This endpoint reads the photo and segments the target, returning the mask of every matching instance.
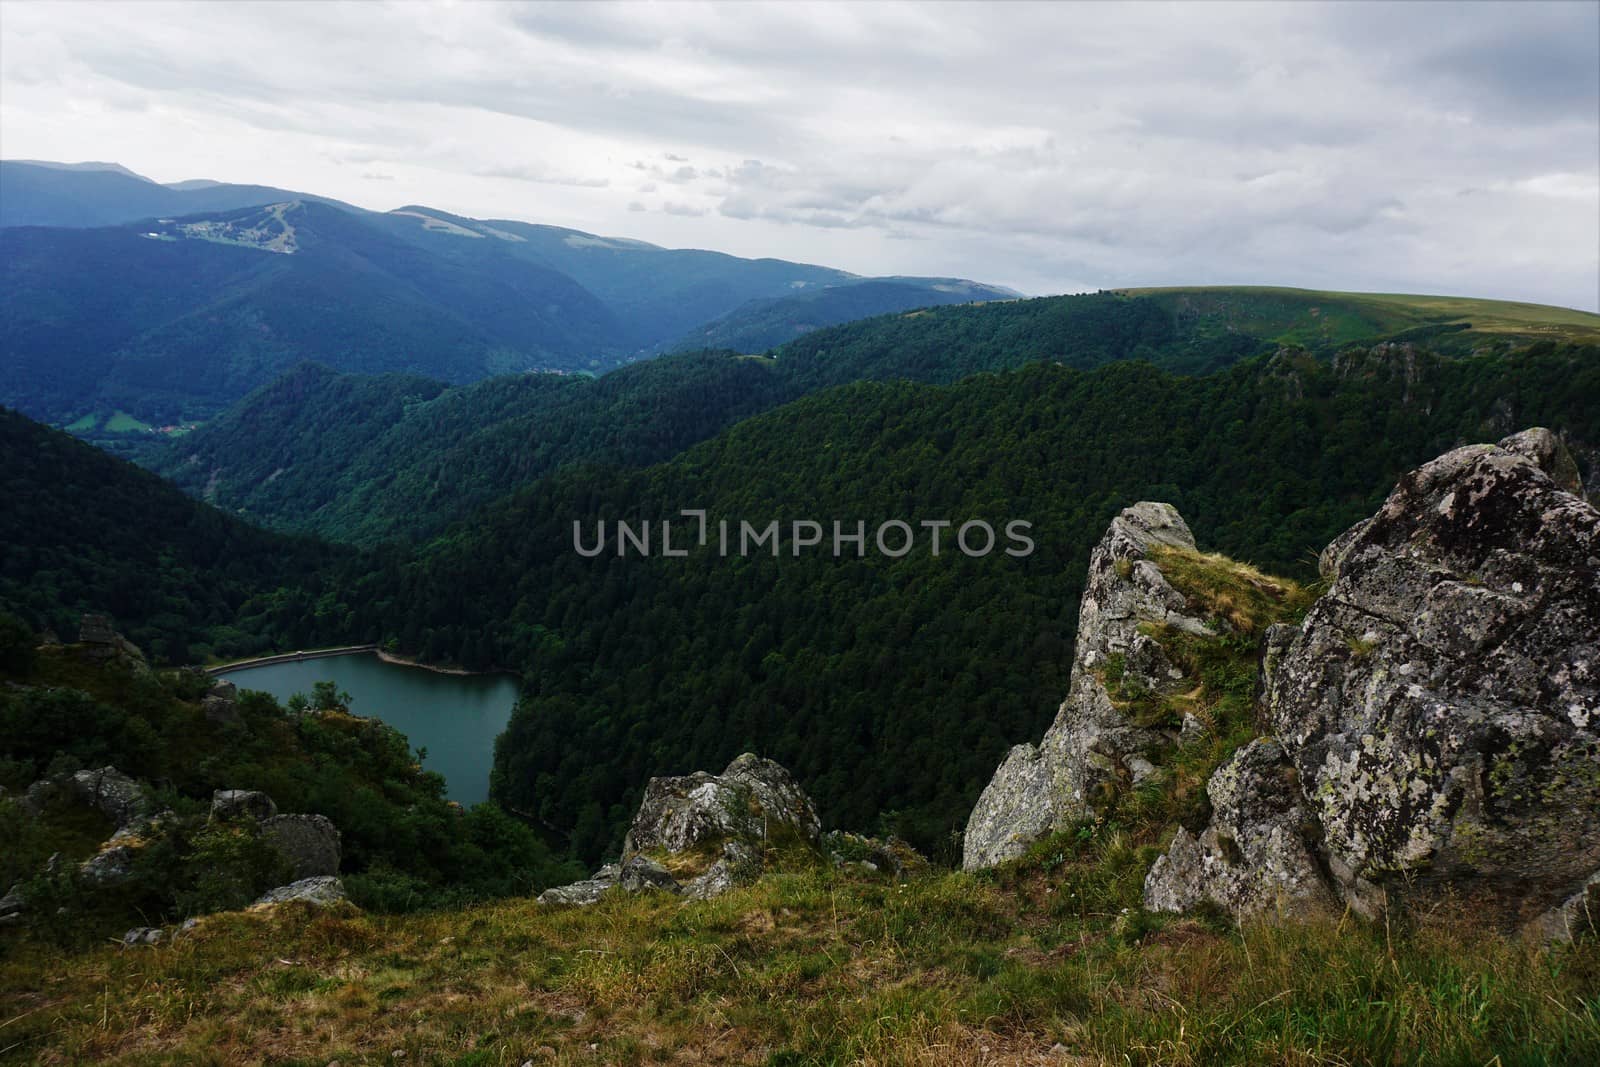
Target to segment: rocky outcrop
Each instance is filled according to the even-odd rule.
[[[318,814],[274,815],[260,822],[261,836],[282,854],[290,866],[293,880],[299,881],[319,876],[337,876],[340,864],[341,834],[329,818]]]
[[[1167,694],[1193,685],[1157,642],[1140,629],[1147,625],[1168,626],[1197,635],[1213,633],[1205,622],[1189,613],[1185,596],[1173,588],[1149,554],[1158,546],[1195,550],[1195,541],[1183,519],[1170,504],[1143,502],[1121,511],[1091,555],[1087,583],[1082,598],[1069,692],[1041,743],[1014,746],[980,797],[965,829],[963,865],[967,871],[992,866],[1022,854],[1034,839],[1092,814],[1097,794],[1121,782],[1140,783],[1154,770],[1148,754],[1177,740],[1175,731],[1138,725],[1116,704],[1107,691],[1104,672],[1115,657],[1122,671],[1122,686]]]
[[[79,637],[79,655],[83,658],[96,663],[118,662],[135,673],[148,675],[150,668],[144,654],[137,646],[115,630],[110,616],[97,614],[86,614],[81,617]]]
[[[214,821],[226,821],[247,816],[259,823],[264,823],[278,814],[277,804],[264,792],[249,790],[216,790],[213,794],[210,817]]]
[[[1449,892],[1501,923],[1563,924],[1588,901],[1600,863],[1600,512],[1574,494],[1576,471],[1553,434],[1533,429],[1492,445],[1457,449],[1404,476],[1378,513],[1333,541],[1320,560],[1331,586],[1299,627],[1269,634],[1262,715],[1296,781],[1292,802],[1304,808],[1326,886],[1339,900],[1369,915],[1393,900]],[[1267,794],[1287,790],[1282,774],[1262,772],[1258,786],[1215,806],[1212,825],[1195,840],[1182,834],[1146,884],[1151,907],[1181,908],[1206,897],[1244,914],[1270,899],[1306,900],[1303,864],[1282,865],[1282,853],[1239,848],[1230,871],[1227,840],[1284,832],[1297,815]]]
[[[613,887],[632,892],[653,888],[695,899],[707,899],[760,876],[767,847],[798,846],[815,850],[820,840],[820,823],[811,801],[791,775],[777,763],[746,753],[736,758],[719,776],[700,771],[686,776],[652,778],[624,841],[623,863],[602,868],[590,879],[545,891],[538,899],[541,903],[582,905],[596,902]]]

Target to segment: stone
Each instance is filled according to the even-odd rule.
[[[221,725],[236,725],[242,722],[237,706],[237,688],[233,683],[219,679],[213,682],[208,692],[202,699],[202,710],[208,721]]]
[[[1165,625],[1191,634],[1212,635],[1211,626],[1189,612],[1187,598],[1169,583],[1149,554],[1159,546],[1195,550],[1194,538],[1179,513],[1168,503],[1142,502],[1121,511],[1091,554],[1087,582],[1080,604],[1077,638],[1068,693],[1040,744],[1014,745],[981,795],[968,821],[963,840],[963,868],[969,871],[993,866],[1021,855],[1038,838],[1092,816],[1097,791],[1118,783],[1143,781],[1155,770],[1149,754],[1177,742],[1179,732],[1138,726],[1119,710],[1107,690],[1102,674],[1115,656],[1121,658],[1124,686],[1157,693],[1171,693],[1194,685],[1140,626]]]
[[[928,872],[929,862],[909,844],[893,836],[887,840],[836,830],[824,834],[822,847],[836,867],[851,864],[864,865],[859,869],[885,872],[898,880]]]
[[[297,882],[316,876],[336,876],[339,870],[341,838],[337,828],[327,817],[317,814],[291,814],[271,816],[260,823],[262,836],[282,854],[290,865],[293,880]]]
[[[624,841],[623,863],[604,867],[590,879],[546,890],[537,897],[539,903],[584,906],[598,902],[613,887],[630,893],[657,888],[695,900],[708,899],[759,877],[767,845],[789,843],[815,849],[821,840],[820,823],[809,797],[784,767],[746,752],[734,759],[719,776],[703,772],[682,776],[652,778]],[[655,857],[673,855],[676,877]]]
[[[126,946],[148,945],[153,946],[162,941],[164,936],[164,931],[158,927],[139,927],[128,930],[122,937],[120,941]]]
[[[657,849],[673,855],[705,845],[717,845],[731,837],[765,841],[785,833],[813,846],[820,839],[820,823],[810,800],[787,770],[776,763],[747,753],[738,756],[719,776],[701,772],[685,776],[652,778],[624,842],[624,856]]]
[[[1320,559],[1331,585],[1298,627],[1268,633],[1260,714],[1298,785],[1291,801],[1304,809],[1307,841],[1332,896],[1362,914],[1449,894],[1492,923],[1557,935],[1592,910],[1595,871],[1600,871],[1600,512],[1573,492],[1573,464],[1553,435],[1536,428],[1490,444],[1459,448],[1405,475],[1377,513],[1334,540]],[[1316,900],[1305,866],[1288,831],[1301,814],[1281,804],[1290,787],[1259,751],[1229,763],[1235,782],[1213,798],[1212,823],[1197,838],[1181,833],[1146,883],[1151,906],[1183,908],[1210,898],[1245,914],[1269,900]]]
[[[546,889],[535,899],[542,905],[588,906],[599,902],[609,890],[619,887],[620,865],[603,866],[593,877],[563,886]]]
[[[144,654],[139,648],[116,631],[109,616],[98,614],[86,614],[81,617],[79,637],[80,653],[84,658],[94,662],[104,663],[116,661],[138,674],[148,674],[150,669]]]
[[[88,859],[79,867],[84,879],[95,885],[104,887],[124,882],[131,876],[136,853],[132,846],[118,845],[104,849]]]
[[[35,816],[43,813],[46,808],[63,803],[87,806],[99,811],[118,830],[148,814],[148,801],[143,790],[135,780],[110,766],[97,770],[84,770],[69,774],[58,774],[39,781],[30,786],[22,800],[23,807]]]
[[[1333,898],[1323,880],[1313,848],[1304,836],[1311,821],[1299,794],[1294,771],[1279,745],[1270,739],[1258,739],[1245,746],[1213,774],[1206,787],[1212,810],[1210,823],[1197,838],[1180,826],[1167,852],[1158,858],[1145,878],[1144,905],[1152,911],[1185,912],[1208,900],[1240,918],[1304,913],[1332,906]]]
[[[1526,927],[1526,932],[1539,941],[1570,942],[1581,937],[1600,938],[1600,871],[1596,871],[1585,882],[1582,888],[1557,906],[1545,913]]]
[[[214,821],[224,821],[245,816],[255,819],[259,823],[264,823],[278,814],[276,803],[264,792],[249,790],[216,790],[213,794],[210,817]]]
[[[323,875],[299,879],[289,884],[270,890],[255,901],[253,906],[300,902],[322,907],[344,902],[348,899],[342,883],[337,877]]]
[[[648,889],[661,889],[674,894],[681,892],[682,888],[671,874],[660,863],[641,855],[635,855],[621,865],[617,882],[626,892],[638,892]]]

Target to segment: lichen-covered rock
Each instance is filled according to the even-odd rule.
[[[595,873],[592,878],[545,890],[536,899],[540,905],[588,906],[600,901],[608,891],[619,886],[620,865],[608,864]]]
[[[335,876],[339,872],[341,839],[340,832],[330,819],[318,814],[273,815],[260,823],[262,837],[279,851],[289,863],[294,881],[299,881],[318,876]]]
[[[86,614],[81,617],[79,637],[80,655],[87,660],[104,663],[115,661],[137,674],[150,674],[150,668],[142,650],[115,630],[110,616],[95,614]]]
[[[647,784],[645,796],[625,839],[622,865],[604,867],[590,879],[547,890],[537,898],[541,904],[589,905],[598,901],[613,887],[629,892],[655,887],[696,900],[707,899],[759,877],[767,844],[794,844],[815,849],[820,839],[820,824],[811,801],[787,770],[774,762],[746,753],[736,758],[719,776],[700,771],[687,776],[654,778]],[[656,857],[674,857],[672,874]]]
[[[21,801],[23,808],[35,816],[58,804],[78,804],[96,809],[118,830],[148,813],[148,801],[143,790],[136,781],[111,766],[97,770],[84,770],[69,774],[58,774],[39,781],[30,786]]]
[[[963,868],[982,869],[1019,856],[1040,836],[1091,815],[1095,793],[1102,785],[1143,780],[1154,768],[1147,755],[1177,740],[1177,732],[1139,726],[1118,709],[1106,689],[1103,674],[1113,657],[1120,658],[1124,685],[1163,694],[1194,684],[1140,626],[1159,625],[1202,636],[1213,632],[1203,620],[1190,614],[1186,597],[1172,586],[1149,554],[1157,545],[1195,550],[1195,541],[1181,515],[1169,504],[1142,502],[1121,511],[1091,555],[1087,583],[1081,600],[1076,645],[1068,694],[1039,746],[1024,744],[1013,747],[982,794],[969,819],[964,838]]]
[[[1203,902],[1213,902],[1240,918],[1268,913],[1281,915],[1307,912],[1333,903],[1306,832],[1313,825],[1302,801],[1295,772],[1276,742],[1259,738],[1244,747],[1213,774],[1206,787],[1212,810],[1210,823],[1197,838],[1181,826],[1166,853],[1157,859],[1147,876],[1144,889],[1145,907],[1155,911],[1186,912]]]
[[[251,790],[216,790],[213,794],[210,817],[213,821],[225,821],[245,816],[251,817],[259,823],[264,823],[278,814],[277,806],[270,796],[263,792]]]
[[[1301,797],[1319,838],[1318,855],[1339,898],[1363,913],[1372,914],[1392,900],[1447,890],[1470,902],[1479,913],[1506,925],[1556,923],[1600,867],[1600,512],[1571,492],[1572,465],[1552,435],[1536,429],[1491,446],[1459,448],[1404,476],[1378,513],[1340,536],[1322,556],[1332,584],[1296,631],[1268,643],[1263,714],[1298,777]],[[1156,888],[1174,902],[1182,895],[1171,872],[1193,859],[1193,842],[1180,839]],[[1224,832],[1232,815],[1219,811],[1213,829]],[[1283,875],[1260,867],[1253,876],[1268,882]],[[1200,873],[1188,893],[1207,885]]]
[[[116,845],[102,850],[82,863],[79,870],[86,881],[97,886],[104,887],[121,883],[131,877],[138,850],[128,845]]]
[[[659,863],[645,856],[635,855],[622,864],[616,881],[625,892],[638,892],[649,889],[659,889],[675,894],[681,892],[682,888],[674,877]]]
[[[255,901],[253,906],[298,902],[302,902],[318,906],[329,906],[346,901],[348,897],[341,881],[336,877],[324,875],[304,878],[268,891]]]
[[[766,841],[788,835],[815,846],[820,836],[820,823],[810,800],[787,770],[775,762],[747,753],[738,756],[719,776],[700,771],[686,776],[652,778],[624,842],[624,856],[659,849],[672,855],[705,846],[718,847],[727,839]]]

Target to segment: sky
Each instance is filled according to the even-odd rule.
[[[474,217],[521,219],[665,244],[814,262],[861,273],[961,276],[1039,294],[1143,285],[1258,284],[1499,297],[1600,310],[1600,3],[959,4],[955,3],[101,3],[0,0],[0,157],[113,161],[161,182],[197,178],[279,185],[381,210],[417,203]]]

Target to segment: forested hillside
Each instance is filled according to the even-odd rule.
[[[817,329],[869,317],[936,306],[1013,299],[1020,294],[953,279],[886,278],[835,285],[782,297],[753,301],[688,333],[675,347],[681,349],[715,348],[747,353],[762,353]]]
[[[960,822],[1007,744],[1040,732],[1063,692],[1086,553],[1117,509],[1141,498],[1176,503],[1203,544],[1302,577],[1322,545],[1377,504],[1400,472],[1460,441],[1492,438],[1514,425],[1548,424],[1583,442],[1600,439],[1600,361],[1594,348],[1543,346],[1511,356],[1447,360],[1399,345],[1345,354],[1335,365],[1284,353],[1202,379],[1178,377],[1141,363],[1120,363],[1090,373],[1046,364],[943,386],[867,383],[831,390],[746,421],[673,461],[647,470],[573,467],[456,527],[416,558],[395,550],[341,586],[342,631],[388,640],[429,659],[513,665],[526,675],[526,698],[499,747],[495,795],[572,838],[579,856],[605,852],[648,777],[758,749],[791,766],[840,824],[866,827],[881,819],[935,849]],[[826,551],[729,559],[698,549],[685,558],[582,557],[572,549],[575,520],[590,541],[596,521],[676,519],[682,508],[707,508],[712,521],[887,521],[1027,519],[1038,549],[1029,557],[932,555],[923,541],[906,557],[834,558]],[[312,605],[283,599],[267,622],[290,628]]]
[[[475,507],[574,461],[641,465],[663,460],[746,417],[817,390],[858,380],[954,381],[964,375],[1048,360],[1083,369],[1134,357],[1181,372],[1220,366],[1271,347],[1251,336],[1188,338],[1155,302],[1104,293],[890,315],[817,332],[762,359],[705,353],[672,355],[617,370],[595,381],[535,376],[492,380],[426,397],[399,378],[367,383],[302,369],[248,397],[222,418],[166,448],[142,452],[141,460],[195,494],[267,525],[361,543],[431,534]]]
[[[287,637],[255,622],[240,626],[240,611],[248,600],[288,584],[310,583],[346,551],[315,541],[266,532],[197,502],[154,475],[62,433],[0,407],[0,603],[0,609],[14,612],[36,628],[53,627],[64,640],[75,639],[80,612],[105,612],[114,616],[123,632],[160,661],[182,663],[200,661],[210,653],[245,652],[272,647]]]

